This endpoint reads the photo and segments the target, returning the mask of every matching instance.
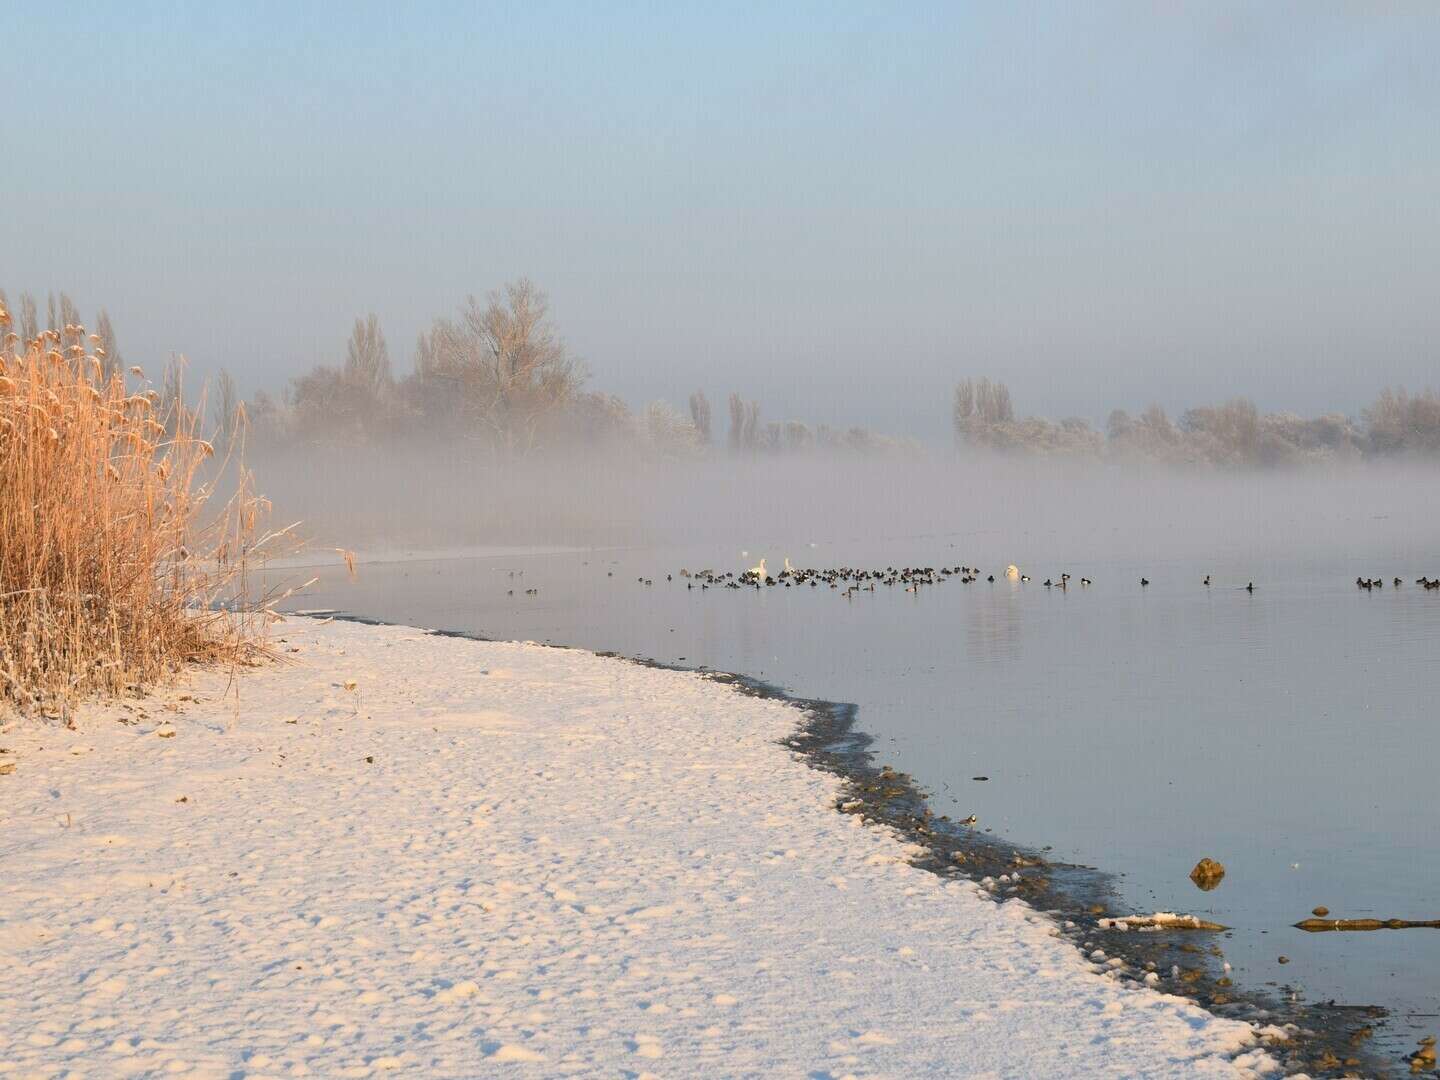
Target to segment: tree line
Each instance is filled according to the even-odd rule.
[[[508,461],[562,449],[627,449],[661,457],[699,456],[715,449],[720,435],[709,399],[702,390],[691,394],[686,413],[661,400],[635,411],[615,395],[587,388],[588,370],[571,352],[553,324],[547,295],[526,279],[520,279],[480,300],[471,296],[454,316],[439,316],[415,343],[413,369],[403,377],[394,374],[387,340],[374,313],[354,321],[342,364],[318,366],[293,380],[279,397],[260,391],[245,408],[254,443],[353,445],[393,440],[467,446],[480,456]],[[819,449],[873,453],[914,452],[919,444],[854,427],[842,430],[795,421],[762,421],[760,403],[732,393],[723,445],[734,454],[783,454]],[[234,383],[224,372],[218,382],[222,410],[230,410]]]
[[[1440,456],[1440,397],[1433,389],[1414,394],[1402,389],[1387,389],[1355,419],[1336,412],[1309,419],[1290,412],[1263,413],[1247,398],[1234,398],[1219,404],[1188,409],[1173,422],[1162,407],[1153,404],[1134,416],[1122,408],[1110,412],[1104,431],[1095,430],[1086,419],[1071,417],[1056,422],[1040,417],[1016,418],[1008,387],[1000,381],[965,379],[955,385],[952,400],[952,427],[959,447],[1019,454],[1154,460],[1168,463],[1242,467],[1263,467],[1312,462],[1407,456]]]
[[[588,388],[589,372],[557,332],[546,294],[523,277],[480,299],[471,295],[453,316],[438,316],[416,341],[411,371],[397,376],[378,316],[356,318],[339,364],[321,364],[294,378],[278,396],[262,390],[245,403],[231,374],[222,370],[208,391],[213,429],[225,441],[245,428],[252,448],[430,442],[470,450],[476,457],[511,460],[553,451],[622,449],[662,458],[697,457],[723,450],[735,455],[781,455],[823,451],[875,455],[920,453],[916,440],[793,420],[766,420],[759,402],[732,392],[719,418],[703,390],[690,395],[686,412],[660,400],[635,410],[613,394]],[[1238,467],[1262,467],[1314,461],[1440,456],[1440,393],[1387,388],[1355,418],[1337,412],[1308,418],[1289,412],[1263,413],[1245,397],[1186,410],[1174,421],[1156,404],[1135,415],[1115,408],[1101,431],[1082,418],[1018,417],[1005,382],[966,378],[954,385],[950,415],[957,446],[965,450]],[[50,293],[43,307],[27,292],[12,306],[0,289],[0,306],[11,311],[19,340],[85,323],[70,295]],[[94,320],[93,352],[108,374],[125,370],[111,318],[102,307]],[[162,415],[184,416],[184,368],[172,363],[161,378]]]

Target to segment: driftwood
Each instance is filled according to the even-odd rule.
[[[1161,912],[1150,915],[1122,916],[1109,917],[1100,919],[1097,925],[1102,929],[1171,929],[1219,932],[1229,930],[1229,927],[1191,915]]]
[[[1387,929],[1431,928],[1440,929],[1440,919],[1419,921],[1399,919],[1332,919],[1310,918],[1292,925],[1296,928],[1311,932],[1350,931],[1369,931]]]

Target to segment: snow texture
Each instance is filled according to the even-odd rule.
[[[1183,999],[1122,983],[1057,936],[1051,922],[1020,902],[995,903],[969,882],[947,881],[912,866],[896,835],[834,811],[839,786],[779,744],[803,719],[790,704],[748,697],[698,676],[530,644],[473,642],[405,629],[296,621],[281,628],[285,662],[238,677],[239,705],[224,673],[205,673],[128,709],[95,706],[81,713],[77,730],[13,720],[0,733],[12,771],[0,779],[0,1076],[380,1077],[568,1076],[1255,1076],[1277,1071],[1251,1026],[1215,1017]]]

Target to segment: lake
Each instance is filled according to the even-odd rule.
[[[1440,930],[1309,934],[1291,927],[1321,904],[1336,918],[1440,918],[1440,863],[1431,857],[1439,744],[1433,701],[1440,670],[1440,591],[1424,591],[1413,579],[1440,570],[1403,545],[1358,567],[1353,555],[1215,559],[1055,561],[1032,539],[1028,583],[1004,580],[1005,558],[972,537],[933,535],[767,543],[764,551],[705,544],[370,562],[352,580],[342,567],[326,567],[294,609],[332,609],[417,626],[568,645],[750,675],[802,696],[855,703],[878,760],[914,775],[938,814],[976,817],[998,837],[1112,873],[1120,900],[1133,912],[1188,911],[1234,928],[1221,943],[1237,986],[1307,1001],[1382,1006],[1391,1013],[1376,1038],[1386,1051],[1409,1052],[1440,1015]],[[980,566],[982,577],[905,592],[899,584],[846,597],[842,588],[701,589],[680,570],[742,571],[764,554],[773,575],[787,555],[797,567]],[[1227,870],[1217,890],[1200,892],[1187,876],[1200,857],[1217,858]],[[1353,584],[1358,570],[1385,576],[1385,588],[1366,592]],[[1064,592],[1040,583],[1070,572]]]

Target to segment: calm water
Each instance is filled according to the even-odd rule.
[[[1382,592],[1357,591],[1355,563],[1204,565],[1190,563],[1027,565],[1032,583],[949,583],[912,594],[896,586],[847,598],[830,588],[687,589],[680,568],[742,569],[765,553],[773,572],[787,554],[798,567],[975,564],[1001,577],[1002,564],[931,536],[900,541],[775,545],[746,559],[735,549],[673,548],[365,564],[357,580],[327,569],[295,608],[331,608],[406,624],[565,644],[745,673],[802,695],[858,703],[860,728],[875,736],[878,755],[931,789],[936,813],[969,814],[1004,838],[1117,874],[1119,894],[1135,911],[1176,910],[1200,913],[1236,928],[1222,943],[1238,984],[1316,1001],[1384,1005],[1393,1013],[1382,1040],[1398,1052],[1435,1027],[1440,1009],[1440,930],[1309,935],[1290,926],[1323,903],[1334,917],[1440,918],[1440,862],[1432,856],[1439,746],[1434,697],[1440,674],[1440,592],[1424,592],[1412,580],[1439,567],[1392,559],[1363,568],[1388,579]],[[1186,877],[1201,855],[1221,860],[1228,872],[1219,889],[1203,894]],[[1064,570],[1096,584],[1063,593],[1038,584]]]

